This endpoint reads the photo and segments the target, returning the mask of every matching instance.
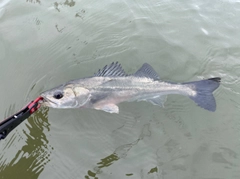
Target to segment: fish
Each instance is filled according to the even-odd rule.
[[[167,95],[174,94],[178,94],[186,96],[193,100],[197,105],[206,110],[214,112],[216,109],[216,102],[213,93],[220,85],[221,78],[217,77],[190,82],[178,83],[163,81],[159,76],[152,66],[145,62],[134,74],[127,74],[122,67],[120,63],[114,62],[99,70],[92,76],[69,81],[54,88],[41,93],[41,97],[43,97],[43,105],[48,107],[57,108],[89,108],[104,111],[110,113],[119,113],[119,109],[118,104],[123,102],[142,101],[146,101],[158,106],[163,107],[166,100]]]

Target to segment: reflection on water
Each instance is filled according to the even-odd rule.
[[[69,1],[67,0],[64,2],[64,5],[68,5],[70,7],[74,6],[76,2],[72,0]]]
[[[41,4],[41,1],[39,0],[26,0],[26,2],[35,3]]]
[[[0,5],[0,76],[1,86],[0,91],[1,101],[0,114],[9,113],[14,114],[14,107],[27,101],[41,92],[70,80],[92,75],[96,69],[117,60],[125,67],[129,74],[133,73],[145,62],[151,64],[159,74],[162,80],[169,81],[182,82],[217,76],[223,77],[221,85],[214,95],[217,102],[217,109],[215,113],[210,113],[199,108],[189,99],[175,95],[169,96],[164,108],[159,108],[150,104],[134,102],[120,105],[120,115],[107,114],[100,111],[86,110],[67,110],[47,109],[41,109],[25,122],[15,129],[5,140],[0,142],[0,177],[9,179],[14,178],[66,178],[73,179],[78,178],[121,179],[125,178],[138,179],[203,179],[223,178],[230,179],[240,179],[240,143],[239,139],[240,133],[239,111],[240,107],[240,68],[239,64],[240,52],[239,44],[240,30],[240,3],[235,0],[228,1],[206,0],[199,1],[149,0],[128,1],[50,0],[46,1],[38,0],[1,0]],[[11,104],[17,104],[11,107],[6,109]]]
[[[95,166],[94,171],[90,170],[88,170],[87,175],[86,174],[85,179],[90,179],[90,177],[93,177],[94,179],[98,179],[97,174],[101,174],[103,172],[103,168],[106,168],[114,164],[114,162],[118,162],[117,161],[126,157],[128,152],[130,151],[133,146],[137,145],[139,141],[143,140],[146,137],[150,137],[151,135],[150,126],[149,122],[148,124],[143,125],[142,130],[137,140],[129,144],[125,144],[120,146],[116,148],[114,152],[108,156],[102,159],[101,158],[101,162],[98,162],[96,168]],[[145,174],[142,170],[143,175],[148,175],[154,173],[158,173],[158,171],[157,167],[153,167],[155,168],[150,169],[150,171],[146,173]],[[125,176],[130,176],[135,175],[132,173],[126,173]]]
[[[48,120],[48,108],[39,110],[30,117],[29,116],[27,124],[25,122],[27,129],[23,131],[25,135],[20,137],[18,141],[16,136],[11,137],[4,148],[7,150],[11,150],[11,148],[15,146],[12,144],[19,142],[19,140],[25,140],[25,144],[22,147],[15,155],[13,159],[9,162],[5,162],[4,158],[9,157],[2,154],[1,159],[1,166],[0,168],[1,178],[5,179],[15,179],[22,178],[21,176],[25,176],[23,178],[29,178],[33,179],[38,177],[43,170],[45,166],[50,160],[50,155],[53,148],[49,144],[47,139],[45,133],[50,130]]]
[[[70,0],[66,0],[64,3],[54,2],[54,6],[57,11],[60,12],[61,10],[60,11],[60,6],[65,5],[66,6],[73,7],[74,6],[76,2],[72,0],[68,1]]]
[[[98,162],[96,167],[94,168],[94,172],[90,170],[87,171],[88,175],[85,176],[86,179],[89,179],[89,177],[94,177],[94,179],[97,179],[97,174],[100,174],[102,171],[102,169],[110,166],[115,162],[122,158],[126,157],[127,156],[127,152],[135,145],[139,142],[140,138],[135,141],[129,144],[126,144],[118,147],[113,153],[106,157],[102,159],[101,158],[101,162]]]

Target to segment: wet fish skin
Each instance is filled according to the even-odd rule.
[[[127,75],[122,68],[120,64],[117,62],[106,66],[102,69],[101,69],[91,77],[74,80],[42,93],[41,95],[44,99],[44,105],[49,107],[58,108],[91,108],[105,111],[111,113],[119,113],[119,109],[117,105],[118,104],[125,101],[148,101],[155,105],[163,106],[166,99],[166,95],[171,94],[178,94],[188,96],[199,106],[207,110],[212,111],[216,111],[216,103],[212,92],[219,87],[221,78],[217,77],[198,81],[183,83],[174,83],[162,81],[156,72],[150,65],[146,63],[135,73],[131,75]]]

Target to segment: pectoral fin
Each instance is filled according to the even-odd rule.
[[[109,113],[119,113],[119,109],[117,105],[113,104],[104,104],[106,105],[97,106],[99,107],[94,107],[94,109],[98,110],[102,110]]]

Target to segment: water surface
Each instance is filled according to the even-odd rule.
[[[24,1],[10,0],[1,0],[0,5],[0,76],[1,86],[0,90],[1,102],[0,113],[2,119],[14,113],[42,92],[69,80],[89,76],[104,66],[114,61],[119,61],[127,73],[133,73],[145,62],[151,64],[163,80],[177,82],[182,82],[218,76],[222,77],[221,87],[214,93],[217,103],[217,110],[213,113],[199,108],[189,98],[175,95],[170,95],[163,109],[145,102],[120,103],[120,114],[109,114],[101,111],[70,109],[65,110],[42,108],[12,132],[0,144],[0,178],[32,178],[105,179],[133,178],[138,179],[236,179],[240,178],[240,125],[239,118],[240,114],[239,81],[240,71],[239,67],[240,51],[240,1],[234,1],[218,0],[208,1],[185,0],[180,2],[171,0],[157,1],[153,0],[147,1],[142,0],[136,1],[75,1],[71,0],[57,1],[28,0]]]

